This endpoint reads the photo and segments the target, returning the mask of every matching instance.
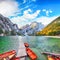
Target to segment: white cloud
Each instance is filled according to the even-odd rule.
[[[7,17],[9,17],[9,16],[17,16],[19,14],[19,12],[21,13],[21,12],[23,9],[28,8],[31,5],[30,3],[31,3],[31,1],[35,1],[35,0],[31,0],[31,1],[29,0],[30,2],[27,3],[30,4],[29,6],[25,6],[24,8],[20,8],[19,10],[18,5],[21,5],[21,4],[18,4],[18,2],[16,2],[16,0],[0,0],[0,14],[1,14]],[[27,2],[27,0],[23,0],[25,4]]]
[[[37,10],[35,13],[31,14],[28,13],[33,11],[31,9],[27,9],[29,10],[24,11],[24,13],[23,17],[26,19],[33,19],[37,17],[40,12],[40,10]]]
[[[23,3],[26,3],[27,1],[28,0],[24,0]]]
[[[37,0],[31,0],[35,2]]]
[[[51,13],[54,11],[50,10],[50,14]]]
[[[54,11],[50,10],[43,9],[42,11],[46,13],[46,16],[49,16],[49,13],[52,13]]]
[[[38,18],[34,19],[31,21],[26,20],[23,16],[19,17],[20,16],[16,17],[10,20],[13,20],[11,21],[17,24],[19,28],[27,24],[31,24],[30,23],[35,21],[38,22],[39,22],[45,25],[46,26],[50,23],[59,16],[55,16],[51,17],[42,16]]]
[[[10,16],[15,15],[14,12],[15,14],[18,10],[18,3],[16,1],[12,0],[2,0],[4,1],[0,1],[0,14],[3,14],[5,16]]]
[[[41,17],[36,19],[37,22],[40,22],[46,26],[47,25],[52,22],[52,21],[58,17],[58,16],[49,17],[43,16]]]
[[[49,11],[46,11],[46,16],[49,16]]]
[[[36,2],[36,0],[27,0],[23,0],[23,4],[27,2],[28,1],[28,4],[32,2]]]
[[[19,16],[15,17],[14,16],[11,20],[12,22],[18,25],[18,27],[20,27],[24,25],[23,22],[25,21],[25,17],[24,19],[22,15],[21,17]]]
[[[45,9],[41,10],[44,12],[47,10]]]
[[[47,17],[49,16],[42,16],[38,18],[37,17],[40,12],[40,10],[38,10],[32,14],[30,14],[28,13],[33,11],[30,9],[27,10],[25,10],[23,16],[18,16],[11,19],[12,21],[13,22],[17,24],[19,28],[20,27],[21,27],[27,24],[29,24],[34,21],[40,22],[46,26],[47,25],[59,16]]]
[[[33,11],[30,9],[26,10],[25,10],[23,14],[23,16],[20,16],[14,17],[10,20],[13,20],[11,21],[15,23],[20,27],[28,23],[24,23],[28,21],[29,24],[29,21],[36,18],[40,12],[40,10],[38,10],[32,14],[30,14],[28,13]]]

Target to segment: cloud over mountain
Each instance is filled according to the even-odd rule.
[[[32,19],[34,19],[39,15],[40,11],[41,10],[38,10],[32,14],[28,13],[33,11],[30,9],[26,10],[25,10],[22,16],[19,16],[12,18],[12,22],[16,23],[16,25],[17,23],[19,27],[23,26],[24,24],[24,22],[30,21],[27,23],[31,22]],[[27,24],[26,22],[25,24]],[[32,22],[33,22],[33,21],[32,20]],[[20,23],[22,24],[19,24]]]

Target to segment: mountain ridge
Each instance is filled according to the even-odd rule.
[[[32,22],[29,26],[29,24],[26,25],[21,28],[18,28],[17,24],[15,24],[12,22],[11,21],[9,18],[5,17],[4,16],[0,14],[0,36],[8,36],[15,35],[13,36],[18,35],[35,35],[36,32],[41,30],[42,28],[43,30],[44,25],[42,23],[36,22]]]
[[[10,19],[6,17],[4,17],[4,16],[0,14],[0,36],[6,36],[13,35],[17,35],[19,32],[18,26],[16,24],[12,23]]]
[[[37,35],[52,35],[50,36],[60,35],[60,16],[58,17],[45,27],[42,31],[38,32],[37,31]]]

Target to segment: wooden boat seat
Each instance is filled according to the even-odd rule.
[[[11,59],[12,60],[20,60],[20,57],[13,57],[15,58]]]

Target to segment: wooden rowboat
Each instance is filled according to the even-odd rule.
[[[25,47],[29,47],[29,44],[28,43],[24,43]]]
[[[32,59],[30,60],[36,60],[37,59],[37,55],[29,48],[26,48],[27,55]]]
[[[55,60],[55,58],[51,56],[47,55],[49,56],[47,56],[48,60]]]
[[[60,57],[60,54],[52,53],[48,52],[43,52],[42,54],[48,55],[57,56],[55,57]]]
[[[9,60],[13,58],[16,54],[15,50],[14,50],[1,54],[0,55],[0,60]]]
[[[47,52],[45,52],[41,53],[47,55],[48,60],[60,60],[60,54],[51,53]]]
[[[28,49],[29,45],[28,43],[24,43],[25,47],[26,47],[26,51],[27,55],[32,59],[30,60],[36,60],[37,59],[37,55],[29,48]]]

